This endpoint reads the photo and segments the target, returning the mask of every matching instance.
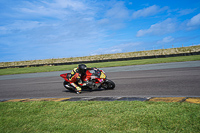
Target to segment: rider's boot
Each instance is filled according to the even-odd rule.
[[[76,94],[81,94],[81,91],[77,91]]]
[[[80,94],[81,92],[81,88],[78,86],[77,86],[75,91],[76,91],[77,94]]]
[[[74,83],[71,83],[72,86],[74,86],[75,90],[76,93],[79,94],[81,93],[81,88]]]

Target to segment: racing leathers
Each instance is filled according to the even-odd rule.
[[[85,73],[81,73],[79,69],[78,68],[74,68],[71,73],[71,78],[70,76],[69,83],[76,89],[74,90],[78,93],[80,93],[82,89],[81,88],[81,87],[86,85],[86,83],[83,83],[81,79],[81,77],[85,75]],[[93,70],[97,68],[95,68],[88,68],[85,70]],[[76,84],[77,81],[78,84]]]
[[[74,68],[71,73],[71,76],[69,81],[71,82],[69,82],[74,88],[75,86],[75,88],[77,92],[81,92],[81,88],[76,84],[75,85],[75,81],[76,83],[77,81],[80,86],[82,83],[81,77],[81,73],[79,72],[78,68]]]

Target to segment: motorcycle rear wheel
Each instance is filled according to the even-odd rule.
[[[102,86],[103,88],[107,90],[111,90],[115,88],[115,83],[112,81],[108,79],[102,84]]]

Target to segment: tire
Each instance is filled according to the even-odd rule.
[[[69,82],[65,81],[64,80],[63,85],[66,89],[70,91],[74,91],[74,89],[70,84]],[[67,86],[66,87],[66,85],[67,85]],[[70,87],[67,87],[68,86]]]
[[[107,79],[102,85],[103,88],[107,90],[111,90],[115,88],[115,83],[112,81]]]

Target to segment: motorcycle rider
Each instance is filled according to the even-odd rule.
[[[86,84],[87,83],[83,83],[81,79],[81,77],[85,75],[87,70],[96,70],[96,68],[86,68],[88,67],[84,64],[79,64],[78,67],[73,69],[71,73],[70,80],[69,78],[69,83],[74,87],[77,94],[80,94],[82,89],[81,88],[80,86],[85,86]],[[74,82],[78,82],[78,86],[76,83]]]

